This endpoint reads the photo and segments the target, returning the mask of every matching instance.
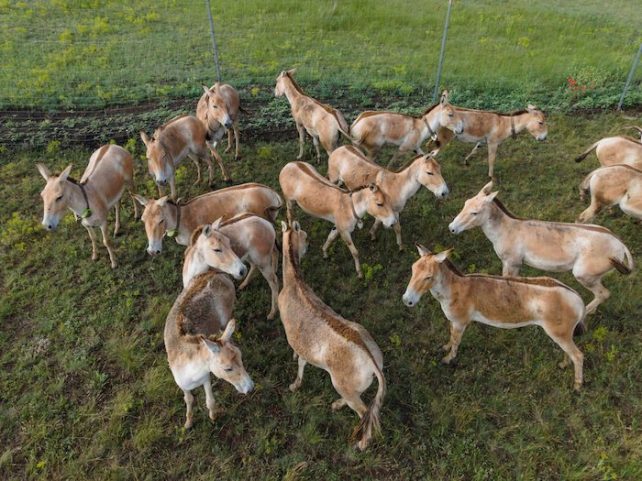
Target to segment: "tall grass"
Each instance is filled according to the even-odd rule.
[[[0,60],[0,107],[70,108],[93,107],[197,95],[202,83],[212,84],[215,74],[204,2],[200,0],[155,2],[140,0],[133,4],[124,2],[59,0],[38,2],[8,2],[0,2]],[[300,67],[300,78],[330,92],[382,90],[406,94],[419,91],[430,97],[447,1],[358,1],[241,0],[234,2],[212,2],[224,79],[240,87],[271,84],[281,68]],[[492,107],[507,96],[520,105],[528,98],[550,105],[597,107],[614,105],[641,37],[637,27],[642,21],[642,14],[634,2],[623,0],[609,2],[608,8],[596,0],[569,2],[515,0],[511,1],[456,1],[449,32],[443,86],[456,90],[467,101]],[[638,105],[642,97],[639,73],[626,105]],[[567,92],[569,75],[587,90]]]

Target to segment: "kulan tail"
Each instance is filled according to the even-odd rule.
[[[623,243],[622,245],[624,253],[624,259],[618,259],[614,257],[609,257],[610,262],[617,271],[624,275],[630,275],[634,267],[634,262],[631,254],[627,247]]]
[[[580,200],[584,200],[587,194],[589,194],[590,190],[590,182],[592,177],[595,172],[596,171],[593,171],[586,176],[580,184],[579,190],[580,192]]]
[[[596,149],[599,143],[599,141],[597,141],[589,148],[584,152],[580,155],[575,158],[575,162],[580,162],[586,158],[592,151]]]
[[[371,358],[375,368],[375,372],[378,382],[378,388],[375,396],[361,420],[354,430],[351,437],[352,442],[357,441],[357,447],[360,451],[365,449],[374,435],[378,435],[381,431],[380,420],[380,412],[386,390],[386,382],[383,374],[372,357]]]
[[[265,209],[266,218],[272,222],[275,222],[278,214],[279,209],[283,206],[283,201],[281,197],[277,192],[273,192],[274,199],[273,200],[273,204]]]

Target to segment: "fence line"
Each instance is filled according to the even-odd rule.
[[[617,108],[618,111],[621,111],[624,100],[634,75],[637,69],[642,51],[642,44],[640,44],[639,48],[632,64],[631,69],[628,76],[619,101]]]

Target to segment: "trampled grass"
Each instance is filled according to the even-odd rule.
[[[0,107],[51,109],[88,108],[197,95],[202,83],[211,83],[215,76],[205,3],[201,0],[156,2],[148,0],[129,2],[60,0],[36,2],[0,2],[0,64]],[[431,96],[447,2],[434,0],[421,2],[397,0],[384,1],[241,0],[234,2],[212,1],[224,81],[246,88],[271,84],[280,70],[299,66],[301,80],[315,84],[322,96],[333,97],[343,91],[393,91],[403,96],[419,90]],[[516,108],[531,99],[549,108],[615,106],[641,37],[639,31],[642,15],[634,1],[613,0],[608,3],[592,0],[571,2],[515,0],[499,1],[455,1],[452,13],[442,85],[456,91],[463,101],[486,107]],[[639,105],[642,98],[639,71],[626,105]],[[578,83],[569,90],[568,76]]]
[[[124,215],[123,235],[115,241],[120,268],[112,272],[103,248],[98,261],[92,262],[86,232],[69,216],[53,235],[40,230],[42,181],[33,164],[42,160],[58,171],[71,161],[77,176],[88,159],[90,150],[4,151],[0,160],[0,239],[2,280],[0,314],[0,468],[2,479],[327,479],[571,480],[636,479],[642,478],[641,279],[639,267],[628,277],[613,273],[604,280],[613,295],[588,322],[589,332],[577,340],[585,355],[586,386],[579,395],[572,391],[572,372],[556,367],[563,353],[536,327],[505,331],[475,324],[465,332],[456,367],[440,366],[440,346],[447,337],[447,323],[437,303],[427,295],[413,311],[400,303],[416,254],[413,243],[456,248],[455,261],[463,270],[500,273],[500,263],[480,230],[453,237],[446,228],[466,200],[486,182],[485,156],[479,153],[467,169],[460,162],[471,146],[452,144],[440,160],[453,195],[441,203],[422,189],[401,216],[407,250],[398,254],[392,231],[380,231],[377,241],[371,244],[365,229],[354,234],[367,277],[358,282],[348,250],[338,241],[326,261],[319,252],[330,226],[299,213],[301,224],[311,237],[311,247],[302,264],[306,278],[323,300],[344,316],[364,324],[383,350],[389,390],[383,406],[383,435],[366,453],[356,453],[346,443],[357,417],[347,409],[332,414],[329,406],[336,396],[327,374],[310,366],[301,389],[293,394],[286,388],[297,372],[279,320],[266,321],[270,290],[260,277],[238,295],[239,345],[257,390],[244,398],[222,381],[214,385],[220,413],[214,424],[207,419],[202,391],[196,391],[195,426],[184,432],[184,402],[167,366],[162,337],[165,317],[180,290],[181,248],[170,241],[161,257],[148,258],[142,223],[132,221],[130,205]],[[502,201],[519,216],[572,221],[584,207],[577,196],[577,183],[597,164],[593,157],[578,165],[571,159],[594,139],[621,131],[630,121],[610,114],[585,117],[551,116],[548,142],[539,144],[525,135],[501,145],[497,165]],[[258,181],[276,187],[279,169],[296,155],[295,131],[284,143],[245,142],[243,160],[227,162],[236,181]],[[640,224],[616,210],[595,219],[621,236],[638,261],[641,250]],[[202,193],[204,186],[192,187],[193,166],[181,170],[180,195]],[[155,194],[142,162],[138,169],[139,191]],[[590,295],[568,273],[554,275],[578,290],[586,301]]]

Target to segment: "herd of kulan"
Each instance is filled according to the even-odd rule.
[[[263,184],[247,183],[209,192],[183,203],[176,200],[175,172],[178,164],[188,157],[195,163],[199,182],[201,160],[207,165],[210,183],[213,175],[211,158],[215,157],[225,180],[230,180],[216,147],[227,132],[229,152],[235,140],[235,159],[239,153],[239,95],[232,86],[218,83],[204,90],[194,116],[180,116],[157,128],[150,138],[142,131],[149,169],[159,189],[160,199],[148,199],[134,193],[134,160],[128,151],[116,145],[104,145],[94,152],[79,182],[70,177],[71,165],[55,176],[41,163],[37,167],[47,184],[41,194],[44,204],[43,227],[53,231],[68,208],[80,219],[92,242],[92,260],[97,260],[95,227],[99,227],[113,267],[117,266],[107,227],[109,210],[115,209],[114,236],[119,228],[119,203],[126,187],[134,198],[134,216],[138,216],[137,202],[144,206],[143,217],[150,255],[160,254],[165,234],[186,247],[183,269],[183,289],[168,315],[164,335],[168,361],[176,383],[183,391],[187,408],[185,428],[192,427],[193,389],[203,385],[210,417],[215,417],[210,373],[231,383],[241,394],[253,390],[253,382],[245,370],[239,348],[232,342],[236,289],[231,277],[242,281],[242,290],[259,270],[271,288],[270,320],[279,312],[288,341],[298,362],[298,372],[290,390],[299,389],[307,362],[328,371],[339,398],[331,404],[333,411],[347,405],[361,418],[352,435],[358,449],[364,449],[380,428],[379,415],[386,389],[381,349],[363,326],[339,316],[306,284],[300,262],[307,249],[307,235],[292,215],[295,203],[306,213],[334,224],[322,249],[325,258],[332,242],[340,236],[352,254],[358,277],[362,276],[358,252],[350,236],[367,212],[376,219],[369,234],[374,238],[378,226],[393,227],[399,248],[403,247],[399,216],[407,201],[423,186],[441,198],[449,194],[435,155],[452,138],[476,144],[472,153],[483,143],[487,144],[490,182],[466,203],[448,228],[455,234],[480,226],[503,263],[502,276],[461,273],[449,259],[450,250],[434,253],[417,244],[420,257],[412,266],[412,276],[402,300],[410,308],[429,290],[450,322],[450,335],[443,363],[454,360],[465,328],[472,320],[504,329],[538,324],[566,355],[561,365],[574,364],[574,387],[579,390],[583,380],[583,355],[572,339],[575,332],[583,330],[585,318],[610,296],[601,278],[613,269],[628,275],[634,267],[629,249],[608,229],[594,224],[552,222],[517,218],[499,201],[492,180],[497,148],[503,141],[526,130],[539,141],[548,136],[544,113],[532,104],[522,111],[506,114],[455,107],[449,103],[448,93],[418,117],[391,112],[363,111],[350,126],[339,111],[306,95],[296,83],[293,70],[281,72],[276,81],[275,96],[287,96],[298,132],[301,160],[306,132],[311,136],[320,162],[319,143],[328,154],[327,179],[308,163],[299,160],[285,164],[278,176],[287,211],[287,223],[282,221],[282,240],[279,245],[273,222],[283,202],[281,195]],[[581,181],[580,194],[590,193],[590,206],[578,216],[578,222],[589,222],[602,207],[618,204],[624,213],[642,220],[642,143],[637,139],[621,136],[601,139],[575,160],[580,161],[594,149],[602,166]],[[547,271],[571,271],[579,283],[595,295],[587,307],[576,291],[550,277],[518,277],[521,264]],[[399,147],[393,158],[411,151],[418,155],[397,173],[373,162],[379,150],[388,143]],[[361,396],[376,376],[378,389],[370,405],[363,403]],[[282,254],[282,287],[277,279],[279,250]],[[433,150],[426,154],[421,146],[432,140]],[[352,144],[338,146],[343,136]],[[163,195],[168,183],[172,195]]]

